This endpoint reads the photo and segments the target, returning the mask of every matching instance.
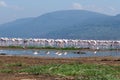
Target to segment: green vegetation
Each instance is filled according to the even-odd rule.
[[[85,49],[89,49],[87,48],[79,48],[71,47],[67,47],[65,48],[57,48],[60,50],[76,50]]]
[[[45,46],[46,47],[34,46],[0,46],[0,48],[4,48],[7,49],[5,48],[10,49],[8,48],[13,49],[48,49],[61,50],[99,50],[97,51],[104,50],[112,50],[110,51],[116,50],[120,50],[120,49],[115,48],[117,49],[113,48],[105,49],[90,49],[89,47],[85,48],[81,48],[71,47],[64,47],[66,48],[59,47]],[[4,54],[3,53],[3,55],[4,55]]]
[[[8,48],[24,48],[21,46],[8,46]]]
[[[2,69],[1,68],[0,73],[12,73],[14,71],[10,69]]]
[[[49,47],[51,46],[45,47],[41,47],[33,46],[29,46],[25,48],[32,49],[57,49],[54,47]]]
[[[6,48],[4,49],[8,48],[19,49],[23,49],[23,46],[0,46],[0,48]]]
[[[43,47],[31,46],[25,46],[27,47],[19,46],[1,46],[0,48],[6,48],[19,49],[49,49],[62,50],[75,50],[86,49],[90,49],[88,48],[81,48],[69,47],[64,48],[54,47],[49,46]]]
[[[49,46],[43,47],[30,46],[26,47],[28,49],[49,49],[62,50],[78,50],[82,48],[69,47],[64,48],[54,47]]]
[[[48,64],[50,65],[35,66],[31,66],[24,69],[19,70],[19,72],[24,72],[26,73],[38,75],[41,74],[57,75],[63,77],[72,76],[77,80],[120,80],[120,66],[111,66],[103,65],[87,64]]]
[[[34,65],[32,66],[24,64],[24,65],[21,63],[13,63],[9,64],[6,64],[2,66],[5,68],[1,69],[0,68],[0,73],[25,73],[35,75],[46,75],[57,76],[65,78],[68,77],[72,77],[76,80],[120,80],[120,66],[112,66],[106,65],[90,64],[81,64],[77,63],[63,64],[55,64],[39,65]]]
[[[4,65],[7,67],[20,67],[24,65],[25,64],[23,64],[19,62],[15,63],[7,64]]]
[[[14,73],[19,71],[17,70],[27,67],[27,64],[21,63],[22,62],[17,62],[15,63],[8,63],[10,64],[7,63],[2,65],[2,67],[5,67],[2,69],[0,69],[0,73]]]

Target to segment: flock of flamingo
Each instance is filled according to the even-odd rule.
[[[70,47],[79,48],[83,48],[98,49],[111,49],[109,48],[116,49],[120,49],[120,40],[85,40],[75,39],[77,40],[69,39],[38,39],[40,38],[36,39],[30,38],[29,39],[15,38],[0,38],[0,46],[30,46],[45,47],[49,47],[47,46],[52,47],[56,47],[63,48]]]

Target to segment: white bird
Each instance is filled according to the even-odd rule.
[[[46,53],[47,55],[51,53],[49,52],[48,50]]]
[[[55,53],[55,54],[59,56],[63,54],[62,53],[58,51]]]
[[[36,50],[33,54],[37,55],[38,53]]]
[[[56,52],[55,53],[55,54],[59,54],[59,51],[58,51]]]
[[[64,52],[64,55],[67,55],[67,52]]]
[[[62,54],[63,53],[59,53],[58,56],[61,56]]]
[[[98,53],[96,52],[98,51],[94,51],[94,54]]]

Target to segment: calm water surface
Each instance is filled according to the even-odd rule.
[[[79,57],[87,57],[102,56],[115,56],[120,57],[120,51],[79,51],[81,52],[77,51],[69,51],[55,50],[0,50],[0,54],[5,53],[6,55],[10,55],[25,56],[33,56],[48,57],[54,57],[58,58],[56,57],[64,58]]]

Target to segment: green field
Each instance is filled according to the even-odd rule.
[[[49,75],[53,76],[66,77],[72,77],[76,80],[120,80],[120,66],[112,66],[106,65],[90,64],[80,64],[76,63],[66,64],[54,64],[42,65],[30,66],[20,63],[12,63],[11,64],[7,64],[3,65],[7,68],[4,69],[1,69],[0,72],[5,73],[25,73],[35,75]],[[22,67],[21,69],[17,70],[12,69],[12,67]]]

